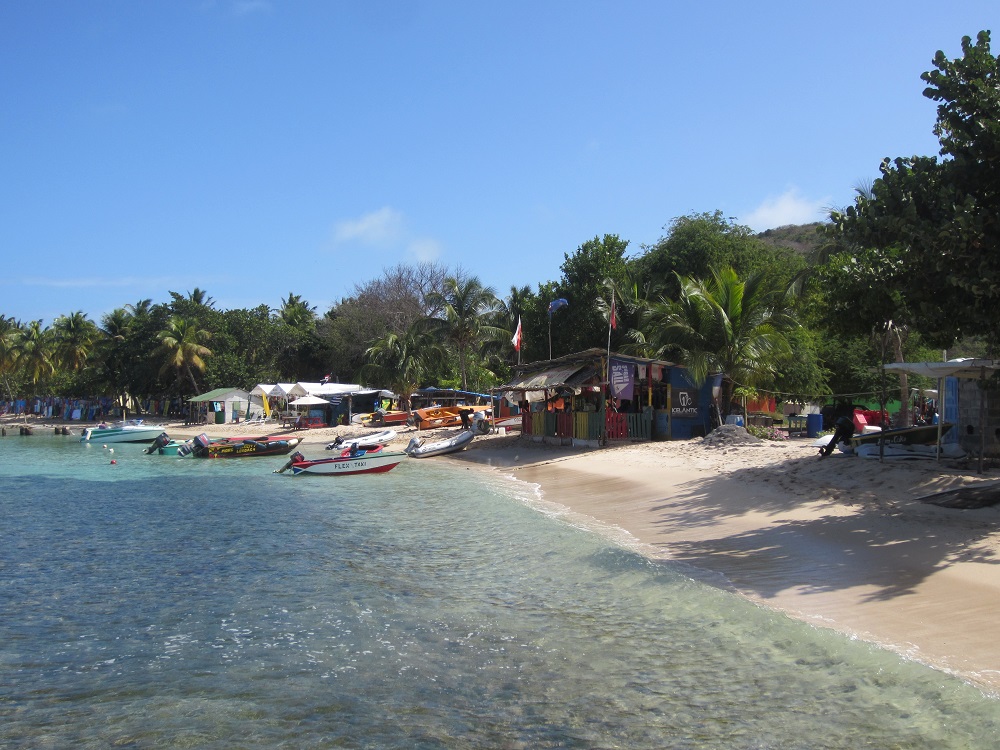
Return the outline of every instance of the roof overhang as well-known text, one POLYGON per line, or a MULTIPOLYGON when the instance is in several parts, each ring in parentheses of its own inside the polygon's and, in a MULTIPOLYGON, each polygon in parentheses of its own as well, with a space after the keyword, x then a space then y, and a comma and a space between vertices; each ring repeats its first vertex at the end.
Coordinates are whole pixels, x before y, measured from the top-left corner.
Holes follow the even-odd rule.
POLYGON ((977 379, 991 377, 1000 367, 1000 361, 989 359, 980 359, 967 358, 963 359, 955 359, 943 362, 888 363, 884 366, 885 372, 908 373, 938 379, 946 377, 953 377, 977 379))

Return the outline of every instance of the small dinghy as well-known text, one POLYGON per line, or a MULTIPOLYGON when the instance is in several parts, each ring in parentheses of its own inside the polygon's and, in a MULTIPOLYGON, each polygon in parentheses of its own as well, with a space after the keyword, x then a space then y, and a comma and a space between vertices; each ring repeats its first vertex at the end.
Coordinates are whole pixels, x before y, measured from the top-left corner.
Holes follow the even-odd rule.
POLYGON ((343 436, 339 436, 332 442, 326 445, 326 450, 341 450, 352 445, 356 445, 360 448, 372 448, 386 445, 397 437, 397 432, 392 429, 387 429, 370 435, 354 437, 345 439, 343 436))
POLYGON ((475 431, 463 429, 453 435, 438 441, 427 443, 420 437, 414 437, 404 451, 413 458, 419 458, 443 455, 462 450, 475 438, 475 431))

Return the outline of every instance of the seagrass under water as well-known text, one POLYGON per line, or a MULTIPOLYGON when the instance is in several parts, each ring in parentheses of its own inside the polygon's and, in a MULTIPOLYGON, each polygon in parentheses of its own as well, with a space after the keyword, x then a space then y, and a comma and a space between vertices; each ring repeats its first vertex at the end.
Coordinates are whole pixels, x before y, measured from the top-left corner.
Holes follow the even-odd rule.
POLYGON ((574 527, 540 503, 533 488, 444 460, 409 460, 385 475, 329 478, 272 474, 284 458, 202 461, 143 455, 139 446, 81 445, 74 436, 0 438, 0 747, 74 747, 685 748, 993 748, 1000 723, 1000 703, 956 679, 856 641, 790 620, 615 545, 599 533, 574 527))

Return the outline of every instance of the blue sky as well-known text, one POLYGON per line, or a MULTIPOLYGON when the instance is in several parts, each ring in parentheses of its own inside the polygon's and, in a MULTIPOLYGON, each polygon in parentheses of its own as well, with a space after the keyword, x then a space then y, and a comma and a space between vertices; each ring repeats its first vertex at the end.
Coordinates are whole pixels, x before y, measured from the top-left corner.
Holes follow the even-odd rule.
POLYGON ((42 0, 0 5, 0 137, 4 178, 0 183, 0 314, 46 323, 80 309, 95 319, 126 303, 204 288, 220 308, 278 306, 289 293, 300 295, 321 312, 397 263, 435 262, 476 275, 504 297, 511 287, 558 280, 564 256, 597 235, 618 234, 636 255, 680 215, 717 210, 756 230, 823 219, 828 208, 850 203, 854 186, 875 177, 882 157, 937 154, 933 107, 919 78, 939 49, 958 58, 961 38, 998 25, 996 1, 761 2, 424 1, 242 0, 42 0))

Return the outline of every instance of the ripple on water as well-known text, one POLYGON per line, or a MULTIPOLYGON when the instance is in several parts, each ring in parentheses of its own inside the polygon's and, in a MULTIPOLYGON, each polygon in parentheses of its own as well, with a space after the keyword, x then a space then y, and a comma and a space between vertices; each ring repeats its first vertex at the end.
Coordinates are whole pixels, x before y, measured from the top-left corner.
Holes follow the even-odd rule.
POLYGON ((532 488, 436 461, 412 462, 380 477, 330 479, 273 475, 267 462, 180 462, 123 451, 112 473, 95 447, 33 440, 40 473, 21 477, 5 459, 0 465, 0 513, 9 543, 0 548, 0 742, 9 747, 308 746, 435 747, 947 748, 992 747, 997 730, 998 704, 965 684, 873 647, 798 623, 686 576, 681 568, 653 562, 542 502, 532 488))

